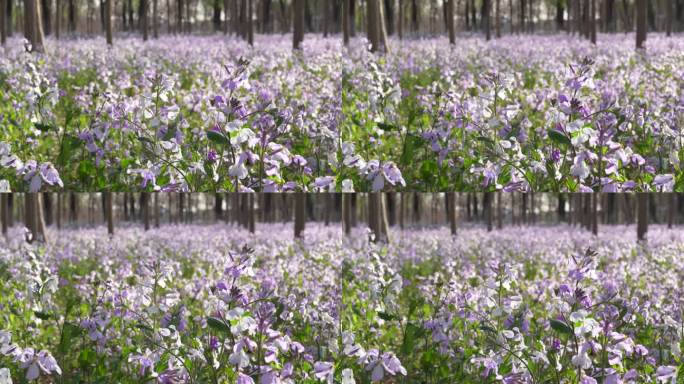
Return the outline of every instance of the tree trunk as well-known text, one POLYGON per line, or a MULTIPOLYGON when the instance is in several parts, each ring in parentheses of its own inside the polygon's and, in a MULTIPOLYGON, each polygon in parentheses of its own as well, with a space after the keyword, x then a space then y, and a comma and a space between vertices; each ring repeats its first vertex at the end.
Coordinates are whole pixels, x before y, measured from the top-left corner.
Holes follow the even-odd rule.
POLYGON ((294 11, 293 20, 293 49, 298 50, 302 49, 301 44, 304 38, 304 15, 305 11, 304 4, 304 0, 293 0, 293 13, 294 11))
MULTIPOLYGON (((253 14, 253 0, 248 0, 247 19, 247 40, 250 47, 254 45, 254 37, 253 14)), ((255 200, 252 197, 251 201, 255 200)))
POLYGON ((564 3, 561 1, 556 1, 556 27, 558 31, 560 31, 564 29, 564 3))
POLYGON ((141 212, 143 216, 144 230, 147 231, 150 229, 149 197, 149 193, 145 192, 142 192, 140 196, 140 206, 141 212))
POLYGON ((1 228, 1 232, 4 237, 7 238, 7 234, 9 226, 9 207, 8 198, 9 194, 5 193, 0 193, 0 219, 2 227, 1 228))
POLYGON ((519 23, 518 30, 524 33, 526 29, 525 30, 525 25, 526 5, 526 0, 520 0, 520 4, 519 23))
POLYGON ((454 9, 454 0, 447 0, 445 5, 447 8, 447 26, 448 30, 449 42, 451 45, 455 45, 455 32, 454 9))
POLYGON ((500 191, 496 193, 497 201, 497 212, 496 216, 497 222, 497 229, 502 229, 503 227, 503 203, 502 205, 503 193, 500 191))
POLYGON ((247 227, 250 233, 253 234, 255 233, 255 217, 256 213, 255 210, 255 194, 250 192, 247 196, 248 206, 247 227))
POLYGON ((159 228, 160 226, 160 210, 159 193, 155 193, 154 196, 154 220, 155 220, 154 224, 155 228, 159 228))
MULTIPOLYGON (((398 2, 398 16, 397 27, 397 31, 399 38, 399 39, 403 39, 404 29, 404 7, 403 0, 397 0, 398 2)), ((450 2, 454 0, 446 0, 450 2)))
MULTIPOLYGON (((637 193, 637 237, 638 241, 645 241, 648 228, 649 215, 648 214, 648 193, 637 193)), ((644 0, 637 0, 642 1, 644 0)))
POLYGON ((106 0, 105 13, 105 19, 106 37, 106 41, 109 46, 113 45, 112 19, 112 14, 113 0, 106 0))
POLYGON ((483 206, 484 204, 483 210, 484 212, 487 231, 492 231, 493 227, 493 212, 492 205, 493 196, 492 192, 485 192, 483 200, 483 206))
POLYGON ((45 223, 43 217, 43 212, 41 200, 37 193, 25 193, 25 207, 24 211, 25 217, 25 223, 26 227, 29 231, 25 238, 28 243, 39 242, 47 242, 47 238, 45 230, 45 223))
POLYGON ((636 48, 640 49, 644 48, 644 43, 647 37, 647 0, 637 0, 636 13, 637 26, 636 39, 636 48))
POLYGON ((295 207, 294 230, 294 234, 295 238, 301 238, 303 234, 305 228, 306 218, 306 194, 298 191, 295 195, 295 207))
POLYGON ((214 195, 214 211, 215 221, 219 221, 223 219, 223 201, 222 196, 219 192, 214 195))
POLYGON ((591 40, 592 44, 596 45, 597 41, 597 32, 596 11, 596 0, 591 0, 590 17, 590 24, 591 40))
POLYGON ((41 0, 41 17, 42 25, 45 35, 50 35, 52 32, 52 21, 51 17, 52 13, 51 4, 51 0, 41 0))
POLYGON ((389 242, 386 208, 384 194, 378 192, 368 193, 369 210, 368 208, 368 218, 369 226, 373 234, 373 242, 389 242))
POLYGON ((496 36, 497 38, 501 38, 501 17, 500 0, 495 0, 495 24, 496 36))
POLYGON ((63 200, 63 196, 60 192, 60 194, 57 194, 57 198, 56 219, 56 225, 58 230, 62 228, 62 222, 63 200))
POLYGON ((10 0, 0 0, 0 45, 4 46, 6 43, 7 35, 7 31, 6 20, 7 22, 6 9, 7 11, 6 1, 12 1, 10 0))
MULTIPOLYGON (((108 233, 111 237, 114 233, 113 214, 113 197, 111 192, 103 192, 104 200, 104 215, 106 219, 108 233)), ((112 0, 108 0, 108 2, 110 1, 112 0)))
POLYGON ((344 193, 342 196, 342 218, 344 234, 347 236, 351 235, 352 221, 351 223, 352 215, 352 195, 348 193, 344 193))
POLYGON ((48 226, 52 225, 53 221, 53 211, 52 194, 48 192, 44 192, 42 195, 44 210, 44 219, 47 226, 48 226))
POLYGON ((147 41, 148 39, 148 17, 147 12, 148 4, 148 0, 140 0, 140 24, 142 32, 143 41, 147 41))
POLYGON ((490 13, 491 15, 490 8, 490 1, 492 0, 483 0, 483 25, 485 33, 486 40, 489 41, 491 40, 490 13))
POLYGON ((592 193, 591 196, 591 222, 592 232, 594 236, 598 235, 598 194, 596 193, 592 193))
MULTIPOLYGON (((153 38, 156 39, 159 37, 159 26, 158 5, 158 0, 153 0, 153 17, 152 21, 153 33, 153 38)), ((220 20, 219 18, 219 22, 220 24, 220 20)), ((220 14, 219 17, 220 19, 220 14)))
POLYGON ((671 229, 673 225, 675 212, 677 211, 676 206, 676 194, 674 193, 669 193, 665 195, 667 199, 668 203, 667 219, 668 229, 671 229))
POLYGON ((343 0, 342 5, 343 3, 342 16, 341 14, 342 21, 343 43, 346 48, 349 44, 350 36, 350 0, 343 0))
POLYGON ((564 222, 565 220, 565 195, 561 193, 562 194, 558 194, 557 199, 557 218, 559 222, 564 222))
POLYGON ((457 208, 458 199, 457 194, 453 192, 449 192, 447 195, 447 199, 449 200, 449 208, 447 213, 448 215, 448 219, 450 226, 450 232, 452 236, 457 236, 458 219, 456 206, 457 208))

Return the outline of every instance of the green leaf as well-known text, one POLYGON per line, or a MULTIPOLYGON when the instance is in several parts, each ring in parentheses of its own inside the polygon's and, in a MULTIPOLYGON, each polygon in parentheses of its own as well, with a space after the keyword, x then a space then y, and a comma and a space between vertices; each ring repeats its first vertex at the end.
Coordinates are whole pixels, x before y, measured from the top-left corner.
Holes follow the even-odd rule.
POLYGON ((421 137, 414 135, 408 135, 406 138, 404 149, 401 156, 400 161, 401 165, 410 165, 413 161, 417 151, 423 144, 423 140, 421 137))
POLYGON ((560 132, 554 129, 552 129, 548 131, 548 135, 551 140, 556 143, 562 145, 571 145, 571 142, 569 138, 560 132))
POLYGON ((380 122, 376 124, 380 129, 385 130, 392 130, 396 129, 396 126, 393 125, 388 123, 380 122))
POLYGON ((405 330, 405 334, 401 348, 401 352, 406 355, 413 354, 416 342, 418 340, 422 337, 425 331, 424 329, 412 323, 408 323, 405 330))
POLYGON ((177 123, 174 122, 168 126, 168 128, 163 137, 163 141, 168 141, 175 137, 177 132, 177 123))
POLYGON ((229 139, 226 136, 219 132, 213 131, 207 131, 207 136, 209 140, 217 144, 222 145, 226 145, 230 143, 229 139))
POLYGON ((46 132, 53 128, 53 126, 48 124, 40 123, 34 123, 35 128, 43 132, 46 132))
POLYGON ((47 312, 38 311, 34 311, 35 316, 40 319, 44 320, 48 320, 51 316, 51 314, 47 312))
POLYGON ((384 312, 378 312, 378 317, 386 321, 391 321, 396 319, 396 317, 388 313, 384 312))
POLYGON ((227 333, 231 332, 229 327, 225 322, 218 318, 214 317, 207 317, 207 324, 212 328, 217 331, 227 333))
POLYGON ((552 329, 562 334, 566 334, 569 335, 573 334, 573 330, 569 325, 562 321, 561 320, 551 319, 550 321, 550 325, 552 329))
POLYGON ((484 143, 489 147, 493 147, 495 143, 494 140, 484 136, 479 136, 475 139, 484 143))
POLYGON ((71 348, 73 344, 73 341, 78 339, 82 332, 82 328, 75 324, 69 322, 65 322, 63 328, 58 349, 60 353, 64 354, 68 353, 71 348))

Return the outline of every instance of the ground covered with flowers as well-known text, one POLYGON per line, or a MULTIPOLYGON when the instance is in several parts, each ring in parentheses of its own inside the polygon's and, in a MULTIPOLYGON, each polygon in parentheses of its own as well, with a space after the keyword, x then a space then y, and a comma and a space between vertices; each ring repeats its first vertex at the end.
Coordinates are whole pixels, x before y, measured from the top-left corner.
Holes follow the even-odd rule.
POLYGON ((242 191, 273 191, 316 188, 316 178, 322 186, 336 168, 334 160, 339 136, 337 126, 341 109, 341 43, 331 39, 306 39, 304 52, 293 54, 290 40, 279 36, 258 38, 254 50, 242 41, 217 36, 213 37, 166 37, 146 44, 134 38, 117 40, 115 47, 110 50, 102 39, 73 40, 65 42, 48 41, 49 55, 26 54, 19 39, 11 41, 7 53, 0 57, 0 178, 13 191, 34 191, 62 187, 70 191, 90 191, 110 189, 242 191))
POLYGON ((12 40, 0 60, 0 190, 35 191, 64 188, 71 191, 120 190, 215 191, 378 191, 382 190, 439 191, 469 190, 544 191, 625 191, 684 190, 682 131, 684 116, 684 38, 650 35, 646 52, 635 52, 632 35, 600 35, 598 47, 566 35, 507 37, 486 43, 482 39, 465 37, 452 49, 445 39, 392 41, 392 52, 384 56, 371 54, 360 37, 345 50, 339 38, 306 37, 303 52, 293 53, 287 36, 259 36, 252 50, 242 41, 221 37, 167 37, 144 44, 136 39, 119 39, 110 50, 101 38, 59 42, 48 40, 49 55, 27 54, 19 38, 12 40))
POLYGON ((569 227, 508 228, 490 233, 478 228, 463 229, 453 240, 447 229, 406 230, 388 246, 369 245, 361 228, 348 240, 337 226, 308 225, 303 241, 292 241, 291 225, 259 225, 255 236, 229 225, 197 226, 169 226, 143 233, 136 228, 120 229, 111 240, 103 228, 61 231, 46 248, 25 245, 20 230, 12 230, 9 245, 0 248, 0 382, 52 382, 269 383, 583 383, 677 383, 682 376, 684 245, 682 232, 652 226, 647 244, 636 244, 633 227, 601 227, 600 237, 569 227))
MULTIPOLYGON (((486 42, 479 38, 460 39, 452 49, 446 39, 417 40, 394 45, 391 55, 379 58, 359 48, 344 58, 342 143, 346 162, 366 166, 364 160, 379 159, 381 164, 395 164, 404 178, 396 184, 423 191, 480 190, 535 191, 623 191, 684 190, 682 135, 684 110, 684 39, 651 35, 645 52, 635 52, 633 35, 601 35, 597 47, 569 36, 513 36, 486 42)), ((367 182, 368 190, 383 187, 379 184, 367 182)), ((354 175, 355 185, 363 181, 354 175)))

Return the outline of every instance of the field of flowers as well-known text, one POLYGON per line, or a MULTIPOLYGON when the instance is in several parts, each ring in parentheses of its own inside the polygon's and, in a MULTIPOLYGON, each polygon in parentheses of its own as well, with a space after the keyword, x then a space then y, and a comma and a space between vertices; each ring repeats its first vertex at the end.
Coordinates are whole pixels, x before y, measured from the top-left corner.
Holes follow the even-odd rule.
POLYGON ((279 37, 259 37, 253 50, 241 41, 216 37, 168 37, 144 44, 136 38, 118 40, 114 49, 108 49, 103 39, 51 42, 49 56, 27 54, 18 39, 11 42, 7 53, 0 56, 0 179, 5 179, 5 188, 27 191, 62 187, 69 191, 128 190, 132 189, 178 191, 196 190, 261 191, 291 190, 312 187, 315 179, 333 174, 341 106, 341 44, 334 40, 308 39, 303 53, 293 55, 290 40, 279 37))
POLYGON ((367 244, 362 228, 346 239, 338 226, 309 225, 302 241, 292 240, 291 225, 260 224, 255 235, 228 225, 196 226, 169 226, 143 233, 136 228, 121 228, 111 240, 103 228, 61 231, 48 246, 36 248, 25 244, 19 228, 12 230, 8 245, 0 247, 0 380, 53 382, 270 383, 585 383, 678 383, 682 375, 683 320, 684 233, 656 226, 650 229, 647 244, 636 244, 631 227, 602 227, 599 238, 572 227, 515 227, 489 233, 479 228, 462 229, 453 240, 446 229, 405 230, 387 246, 367 244))
MULTIPOLYGON (((623 191, 684 190, 682 135, 684 110, 684 39, 650 35, 646 52, 636 52, 633 47, 633 35, 608 35, 600 37, 598 47, 571 37, 570 36, 508 37, 487 42, 477 38, 458 41, 452 49, 446 39, 411 41, 394 47, 393 54, 379 58, 359 49, 345 59, 343 82, 343 122, 340 128, 347 163, 352 161, 355 152, 367 159, 379 159, 380 164, 395 164, 403 175, 392 184, 407 184, 410 190, 430 191, 473 190, 542 191, 623 191)), ((373 190, 383 185, 372 183, 373 190)), ((362 181, 353 177, 356 186, 362 181)))
POLYGON ((487 43, 478 38, 462 38, 454 49, 443 39, 393 41, 391 54, 384 56, 370 54, 363 39, 355 39, 347 51, 338 38, 307 37, 302 53, 293 54, 288 37, 259 36, 252 50, 244 42, 223 37, 167 37, 144 44, 136 39, 119 39, 112 50, 100 38, 48 43, 49 55, 26 54, 20 39, 11 40, 0 60, 0 190, 34 191, 64 188, 69 191, 127 190, 204 191, 277 191, 300 190, 374 191, 383 190, 438 191, 504 189, 508 191, 625 191, 684 190, 682 131, 684 116, 684 38, 650 35, 646 52, 634 52, 632 35, 602 35, 597 46, 564 35, 507 37, 487 43))

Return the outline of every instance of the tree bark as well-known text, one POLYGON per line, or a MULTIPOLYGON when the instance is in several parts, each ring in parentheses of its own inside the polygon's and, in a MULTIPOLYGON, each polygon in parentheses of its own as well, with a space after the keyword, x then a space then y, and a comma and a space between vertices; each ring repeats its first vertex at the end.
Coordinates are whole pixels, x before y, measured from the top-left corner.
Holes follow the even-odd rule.
MULTIPOLYGON (((104 215, 106 219, 107 225, 108 235, 112 236, 114 234, 113 213, 113 197, 111 192, 103 192, 104 198, 104 215)), ((108 0, 108 2, 110 1, 112 0, 108 0)))
POLYGON ((150 228, 150 224, 149 193, 145 192, 142 192, 140 198, 141 212, 143 216, 144 231, 148 231, 150 228))
POLYGON ((160 210, 159 193, 155 193, 154 196, 154 218, 155 222, 154 224, 155 228, 159 228, 160 226, 160 210))
POLYGON ((112 11, 113 3, 112 5, 113 0, 106 0, 105 15, 106 40, 106 41, 109 46, 113 44, 112 21, 112 11))
POLYGON ((305 228, 306 218, 306 194, 298 191, 295 195, 295 209, 294 232, 294 238, 301 238, 303 234, 305 228))
POLYGON ((638 241, 645 241, 648 228, 649 215, 648 214, 648 193, 637 193, 637 237, 638 241))
POLYGON ((502 203, 503 193, 500 191, 496 193, 497 201, 497 212, 496 216, 497 222, 497 229, 502 229, 503 227, 503 205, 502 203))
POLYGON ((490 9, 490 1, 492 0, 483 0, 483 19, 485 35, 487 41, 491 41, 491 37, 490 14, 491 14, 490 9))
POLYGON ((636 39, 636 49, 643 49, 647 36, 647 0, 637 0, 636 13, 637 26, 636 39))
POLYGON ((350 0, 343 0, 342 13, 341 17, 342 21, 343 41, 344 46, 346 47, 349 45, 350 35, 350 0))
POLYGON ((9 226, 9 210, 8 195, 10 194, 4 193, 0 193, 0 220, 2 225, 1 230, 2 234, 6 239, 9 226))
POLYGON ((447 8, 447 26, 448 30, 449 42, 451 45, 455 45, 455 32, 454 9, 454 0, 445 0, 447 1, 445 5, 447 8))
MULTIPOLYGON (((157 39, 159 35, 159 26, 158 5, 158 0, 153 0, 153 17, 152 21, 153 33, 153 39, 157 39)), ((109 0, 107 1, 111 1, 113 0, 109 0)), ((220 19, 219 22, 220 24, 220 19)))
POLYGON ((142 33, 143 41, 147 41, 148 39, 148 17, 147 12, 148 4, 148 0, 140 0, 140 22, 142 33))
POLYGON ((4 46, 6 43, 7 35, 7 31, 6 20, 7 22, 6 9, 7 11, 6 1, 12 1, 10 0, 0 0, 0 45, 4 46))
POLYGON ((453 237, 457 235, 458 224, 457 209, 456 209, 458 201, 458 196, 455 192, 451 192, 446 196, 449 200, 448 220, 450 225, 450 232, 453 237))
POLYGON ((301 45, 303 41, 304 37, 304 15, 305 11, 304 4, 304 0, 293 0, 293 13, 294 11, 293 20, 293 50, 300 50, 302 49, 301 45))
POLYGON ((342 214, 343 230, 345 235, 348 236, 351 234, 352 222, 351 223, 352 213, 352 204, 351 199, 352 195, 348 193, 344 193, 342 196, 342 214))

